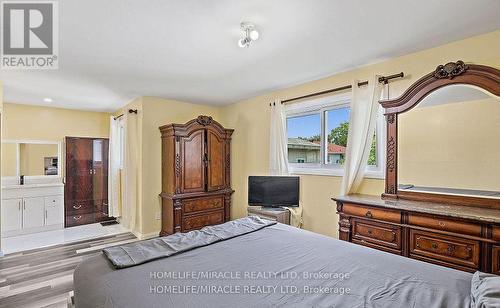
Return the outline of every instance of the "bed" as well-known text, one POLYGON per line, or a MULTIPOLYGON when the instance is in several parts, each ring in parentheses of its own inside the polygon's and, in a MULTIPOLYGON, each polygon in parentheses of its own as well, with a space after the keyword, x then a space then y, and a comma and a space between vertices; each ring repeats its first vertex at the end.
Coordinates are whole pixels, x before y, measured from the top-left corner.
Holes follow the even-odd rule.
POLYGON ((76 269, 74 278, 76 307, 286 307, 469 307, 472 274, 438 266, 345 242, 307 231, 281 224, 274 224, 256 231, 128 268, 116 269, 104 254, 84 260, 76 269))

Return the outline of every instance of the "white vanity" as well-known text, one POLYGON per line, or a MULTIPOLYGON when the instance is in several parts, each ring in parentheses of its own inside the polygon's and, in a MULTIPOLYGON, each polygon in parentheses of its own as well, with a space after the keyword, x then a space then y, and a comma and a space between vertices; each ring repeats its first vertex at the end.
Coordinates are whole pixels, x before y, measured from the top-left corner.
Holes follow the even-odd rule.
POLYGON ((43 184, 9 185, 3 186, 1 214, 1 222, 2 236, 5 237, 17 235, 64 228, 64 187, 62 183, 45 183, 43 184))
POLYGON ((61 143, 53 141, 12 141, 2 141, 2 187, 0 216, 1 220, 1 236, 6 237, 64 228, 64 187, 61 174, 61 143))

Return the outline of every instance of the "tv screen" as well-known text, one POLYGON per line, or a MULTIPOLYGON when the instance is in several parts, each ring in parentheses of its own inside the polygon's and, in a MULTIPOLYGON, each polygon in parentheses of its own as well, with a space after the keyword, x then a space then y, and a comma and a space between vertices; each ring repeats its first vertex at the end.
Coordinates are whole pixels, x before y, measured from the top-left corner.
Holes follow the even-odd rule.
POLYGON ((276 207, 280 206, 295 207, 299 205, 299 177, 289 176, 250 176, 248 180, 248 205, 253 206, 276 207))

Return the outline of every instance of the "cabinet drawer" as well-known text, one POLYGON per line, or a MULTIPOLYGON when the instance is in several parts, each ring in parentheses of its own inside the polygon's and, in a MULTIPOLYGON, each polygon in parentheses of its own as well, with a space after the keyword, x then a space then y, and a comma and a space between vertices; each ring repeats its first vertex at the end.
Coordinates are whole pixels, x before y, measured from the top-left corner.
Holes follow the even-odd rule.
POLYGON ((218 224, 223 223, 224 219, 224 211, 218 211, 216 212, 212 212, 200 215, 197 215, 184 218, 182 224, 182 231, 184 232, 192 230, 199 229, 205 226, 218 224))
POLYGON ((68 200, 66 204, 66 215, 70 215, 90 214, 95 212, 95 208, 94 203, 93 201, 88 201, 68 200))
POLYGON ((464 266, 475 269, 479 268, 480 252, 480 242, 472 240, 464 239, 427 232, 410 229, 410 254, 431 258, 433 259, 464 266))
POLYGON ((492 272, 493 274, 500 275, 500 246, 493 246, 492 251, 492 272))
POLYGON ((500 226, 496 226, 494 227, 493 228, 493 239, 500 242, 500 226))
POLYGON ((65 219, 66 223, 66 227, 78 226, 79 225, 94 223, 95 221, 95 216, 94 212, 89 214, 78 214, 66 215, 65 219))
POLYGON ((212 197, 193 199, 183 200, 183 212, 187 214, 188 213, 210 210, 223 209, 223 196, 218 196, 216 197, 212 197))
POLYGON ((460 221, 444 218, 439 218, 439 216, 431 217, 410 213, 408 216, 408 221, 410 225, 414 225, 424 227, 440 230, 453 232, 457 232, 463 234, 467 234, 477 236, 481 236, 481 225, 460 221))
POLYGON ((364 220, 352 219, 352 224, 353 240, 363 241, 399 250, 401 249, 401 228, 397 226, 370 221, 364 220))
POLYGON ((352 204, 344 203, 342 207, 342 212, 346 214, 371 219, 381 220, 390 222, 399 223, 401 222, 401 213, 398 211, 384 209, 380 209, 369 207, 352 204))

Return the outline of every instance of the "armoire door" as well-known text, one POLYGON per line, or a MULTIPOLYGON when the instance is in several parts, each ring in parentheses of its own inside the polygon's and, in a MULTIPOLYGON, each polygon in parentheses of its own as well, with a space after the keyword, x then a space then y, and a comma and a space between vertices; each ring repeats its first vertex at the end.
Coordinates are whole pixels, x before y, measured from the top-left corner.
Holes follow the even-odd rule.
MULTIPOLYGON (((93 167, 92 163, 93 157, 93 152, 92 139, 88 138, 66 137, 66 148, 65 191, 65 203, 67 210, 74 206, 77 209, 89 211, 93 211, 93 209, 83 209, 81 208, 85 201, 90 201, 93 197, 93 167)), ((92 205, 85 203, 85 208, 92 205)))
POLYGON ((208 155, 207 174, 207 190, 212 191, 222 189, 225 187, 225 144, 224 139, 217 134, 209 130, 207 132, 207 151, 208 155))
POLYGON ((208 158, 205 152, 205 130, 197 130, 187 137, 180 138, 179 143, 179 155, 176 159, 176 164, 180 165, 181 170, 177 170, 180 174, 180 193, 201 192, 205 191, 205 164, 208 158))

